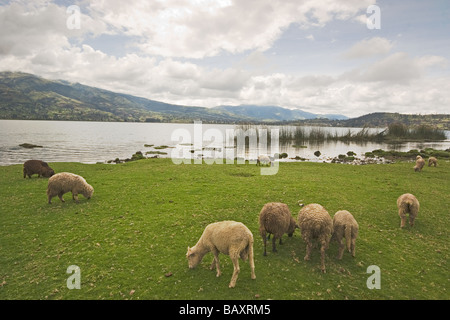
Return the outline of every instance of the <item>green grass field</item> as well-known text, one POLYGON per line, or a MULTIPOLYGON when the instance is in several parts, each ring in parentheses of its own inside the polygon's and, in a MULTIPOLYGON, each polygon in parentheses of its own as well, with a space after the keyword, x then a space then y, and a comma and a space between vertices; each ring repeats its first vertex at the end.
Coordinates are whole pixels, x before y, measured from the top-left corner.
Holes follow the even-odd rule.
POLYGON ((421 173, 414 172, 412 163, 403 162, 394 164, 357 166, 319 163, 281 163, 277 175, 263 176, 255 165, 174 165, 170 159, 150 159, 116 165, 67 163, 50 163, 56 172, 67 171, 82 175, 96 189, 90 201, 80 195, 80 204, 73 203, 69 192, 62 204, 56 196, 52 205, 47 204, 46 192, 47 178, 23 179, 21 165, 0 167, 0 299, 271 299, 450 299, 448 269, 448 242, 450 179, 450 162, 442 160, 436 168, 426 166, 421 173), (267 257, 263 256, 262 240, 258 231, 258 214, 265 203, 274 201, 287 203, 296 218, 300 208, 297 201, 321 203, 332 217, 337 210, 346 209, 354 215, 360 226, 355 259, 346 251, 342 260, 337 260, 337 243, 332 242, 326 256, 327 274, 320 273, 320 251, 314 250, 310 261, 303 261, 306 247, 297 228, 293 238, 283 237, 284 245, 277 245, 278 253, 272 253, 269 245, 267 257), (256 272, 256 280, 251 280, 249 264, 240 260, 241 271, 235 289, 228 289, 233 267, 229 257, 221 255, 222 277, 216 278, 215 271, 208 270, 213 254, 208 254, 196 269, 189 269, 185 255, 188 246, 194 246, 207 224, 222 220, 242 221, 253 232, 256 272), (415 226, 401 229, 396 204, 397 196, 407 192, 414 193, 422 205, 415 226), (68 290, 67 279, 72 275, 65 272, 72 265, 80 266, 81 274, 81 289, 68 290), (366 272, 370 265, 379 266, 381 273, 381 289, 367 289, 366 281, 372 274, 366 272))

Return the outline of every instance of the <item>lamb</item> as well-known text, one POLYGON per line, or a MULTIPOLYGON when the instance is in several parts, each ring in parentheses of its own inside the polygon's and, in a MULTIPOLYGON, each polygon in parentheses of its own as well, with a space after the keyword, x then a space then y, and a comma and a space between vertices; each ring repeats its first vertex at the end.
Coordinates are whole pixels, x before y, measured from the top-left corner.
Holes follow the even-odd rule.
POLYGON ((321 253, 321 269, 324 274, 326 272, 325 263, 325 251, 328 247, 333 230, 333 222, 329 214, 322 205, 313 203, 305 206, 299 211, 298 218, 298 224, 300 228, 302 237, 307 245, 304 260, 310 260, 310 256, 313 245, 313 240, 317 240, 321 245, 320 251, 321 253))
POLYGON ((279 239, 279 244, 282 245, 282 237, 285 232, 291 238, 295 230, 298 227, 294 219, 291 215, 289 208, 286 204, 282 203, 271 202, 264 205, 260 213, 259 218, 259 231, 264 243, 264 251, 263 255, 266 256, 267 255, 266 250, 266 233, 271 234, 273 234, 272 243, 272 251, 277 253, 276 244, 276 239, 279 239))
POLYGON ((401 195, 397 200, 398 213, 401 219, 401 223, 400 227, 403 228, 406 224, 406 218, 407 218, 406 214, 409 214, 409 222, 411 226, 414 226, 414 221, 418 214, 420 205, 419 202, 415 196, 409 193, 408 193, 401 195))
POLYGON ((339 248, 338 259, 341 260, 343 256, 345 245, 342 240, 345 236, 347 250, 352 253, 352 257, 355 257, 356 239, 358 235, 358 231, 359 227, 357 222, 351 213, 346 210, 341 210, 336 212, 333 218, 333 230, 334 228, 332 239, 336 240, 339 244, 339 248))
POLYGON ((72 197, 78 204, 78 194, 80 193, 89 200, 92 197, 94 190, 92 186, 88 184, 84 178, 78 175, 71 173, 66 172, 62 172, 54 175, 49 179, 48 184, 47 191, 48 199, 48 203, 51 204, 51 200, 56 194, 63 203, 64 201, 62 195, 70 191, 72 192, 72 197))
POLYGON ((433 157, 430 157, 428 160, 428 166, 431 167, 429 166, 434 165, 435 168, 437 165, 437 158, 433 157))
POLYGON ((232 221, 224 221, 209 224, 205 229, 197 243, 193 248, 188 247, 186 256, 188 260, 189 269, 195 268, 202 260, 205 254, 212 252, 214 256, 210 269, 213 270, 215 266, 217 270, 217 278, 221 275, 219 264, 219 252, 229 255, 233 263, 234 267, 233 275, 229 284, 229 288, 234 288, 240 271, 238 257, 245 261, 248 257, 249 259, 252 280, 256 278, 253 254, 253 236, 251 232, 243 223, 232 221))
POLYGON ((266 155, 259 155, 257 161, 256 165, 259 166, 257 165, 261 166, 261 163, 268 164, 270 167, 272 164, 272 162, 270 158, 266 155))
POLYGON ((49 167, 47 163, 43 161, 39 160, 29 160, 24 163, 23 168, 23 177, 26 178, 27 174, 30 179, 33 174, 38 174, 38 177, 42 176, 48 178, 54 175, 55 173, 53 169, 49 167))
POLYGON ((424 166, 425 164, 425 162, 423 158, 419 155, 416 158, 416 165, 414 167, 415 172, 419 171, 420 172, 424 166))

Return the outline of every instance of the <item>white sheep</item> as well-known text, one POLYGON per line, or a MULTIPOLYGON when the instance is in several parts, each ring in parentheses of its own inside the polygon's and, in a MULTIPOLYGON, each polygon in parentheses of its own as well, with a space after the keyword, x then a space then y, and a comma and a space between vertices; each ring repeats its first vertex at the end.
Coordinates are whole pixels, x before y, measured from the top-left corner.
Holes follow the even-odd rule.
POLYGON ((279 244, 282 245, 282 237, 284 233, 287 233, 289 237, 292 237, 296 227, 298 227, 294 219, 291 215, 289 208, 286 204, 282 203, 272 202, 264 205, 259 215, 259 231, 264 243, 264 256, 267 256, 266 249, 266 234, 273 234, 272 243, 272 251, 277 253, 276 244, 276 239, 279 239, 279 244))
POLYGON ((261 166, 261 164, 268 164, 270 167, 272 164, 272 162, 269 156, 265 155, 259 155, 257 161, 256 165, 259 166, 257 165, 261 166))
POLYGON ((433 165, 434 165, 435 168, 437 165, 437 158, 435 157, 429 157, 428 161, 428 165, 429 167, 433 165))
POLYGON ((229 255, 233 263, 234 267, 233 275, 229 284, 229 289, 234 287, 240 271, 239 264, 239 256, 243 260, 249 259, 251 271, 251 278, 256 279, 253 253, 253 236, 250 230, 242 223, 234 221, 224 221, 209 224, 205 229, 197 243, 193 248, 188 247, 186 256, 188 260, 189 269, 195 268, 202 260, 205 254, 212 252, 214 256, 210 269, 213 270, 215 266, 218 278, 221 274, 219 263, 219 253, 229 255))
POLYGON ((357 222, 353 216, 349 211, 345 210, 341 210, 336 212, 333 218, 333 230, 334 228, 332 239, 336 240, 339 244, 339 248, 338 259, 342 259, 343 253, 345 248, 345 244, 341 241, 345 237, 347 250, 352 253, 352 257, 355 257, 356 239, 358 235, 358 231, 359 227, 357 222))
POLYGON ((415 172, 420 172, 424 166, 425 164, 425 162, 423 158, 419 155, 416 158, 416 165, 414 167, 415 172))
POLYGON ((309 260, 314 240, 317 240, 321 246, 320 250, 321 254, 321 269, 324 274, 326 272, 325 265, 325 250, 328 248, 330 239, 333 231, 333 222, 329 214, 324 207, 319 204, 308 204, 299 211, 298 218, 298 224, 300 228, 302 238, 307 244, 304 260, 309 260))
POLYGON ((419 202, 415 196, 409 193, 405 194, 401 195, 397 200, 398 213, 401 219, 401 223, 400 227, 402 228, 406 225, 407 215, 408 213, 409 215, 409 222, 412 227, 414 224, 415 218, 417 217, 419 210, 420 206, 419 202))
POLYGON ((72 197, 78 204, 78 194, 80 193, 89 200, 92 197, 94 190, 92 186, 88 184, 84 178, 78 175, 71 173, 66 172, 62 172, 54 175, 49 178, 48 182, 47 193, 48 199, 48 203, 51 204, 51 200, 54 196, 58 196, 61 201, 64 202, 63 195, 68 192, 72 192, 72 197))

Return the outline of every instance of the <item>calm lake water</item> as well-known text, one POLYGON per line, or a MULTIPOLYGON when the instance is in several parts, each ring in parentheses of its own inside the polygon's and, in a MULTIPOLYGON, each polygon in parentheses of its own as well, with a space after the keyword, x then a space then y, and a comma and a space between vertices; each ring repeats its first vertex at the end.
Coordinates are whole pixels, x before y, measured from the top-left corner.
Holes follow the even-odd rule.
MULTIPOLYGON (((450 131, 446 132, 448 140, 435 143, 407 143, 395 146, 387 144, 371 143, 354 143, 334 142, 317 145, 311 144, 305 144, 307 148, 294 148, 291 143, 284 145, 278 145, 278 150, 275 150, 276 142, 269 146, 256 146, 250 150, 244 150, 233 148, 227 148, 227 134, 236 133, 239 127, 232 125, 202 124, 133 123, 103 122, 50 121, 0 120, 0 165, 20 164, 30 159, 38 159, 49 162, 74 162, 89 163, 104 162, 118 158, 123 159, 130 158, 136 152, 160 151, 169 153, 165 157, 212 157, 225 158, 239 156, 244 156, 248 159, 255 159, 258 154, 269 154, 273 155, 273 151, 286 152, 290 158, 298 156, 315 161, 322 161, 352 151, 361 157, 365 152, 377 149, 405 151, 430 147, 437 149, 446 149, 450 147, 450 131), (30 143, 44 147, 29 149, 18 146, 23 143, 30 143), (171 147, 166 149, 157 149, 153 148, 164 145, 171 147), (318 149, 321 153, 320 158, 313 155, 318 149), (143 145, 154 145, 147 148, 143 145)), ((324 131, 344 133, 349 130, 359 132, 360 128, 323 128, 324 131)))

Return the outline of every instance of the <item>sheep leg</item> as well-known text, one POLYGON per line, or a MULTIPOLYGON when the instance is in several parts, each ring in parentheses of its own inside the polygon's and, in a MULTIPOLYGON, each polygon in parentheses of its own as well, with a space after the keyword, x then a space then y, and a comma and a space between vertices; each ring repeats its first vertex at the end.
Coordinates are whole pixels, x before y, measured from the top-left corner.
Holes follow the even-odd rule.
MULTIPOLYGON (((264 248, 263 256, 267 256, 266 249, 266 241, 267 243, 266 233, 264 230, 262 233, 261 231, 261 236, 263 240, 264 248)), ((270 234, 269 235, 270 237, 270 234)))
POLYGON ((310 257, 311 251, 313 247, 313 243, 309 233, 307 230, 304 230, 304 233, 302 230, 302 238, 306 243, 306 254, 304 258, 305 262, 306 261, 310 260, 310 257))
POLYGON ((251 279, 256 279, 255 270, 254 260, 253 253, 253 243, 250 243, 249 246, 249 262, 251 270, 251 279))
POLYGON ((51 204, 51 200, 53 196, 49 195, 48 196, 48 204, 51 204))
POLYGON ((401 210, 399 211, 399 215, 401 219, 401 223, 400 227, 403 228, 405 226, 406 222, 406 218, 407 218, 405 213, 401 210))
POLYGON ((214 257, 210 267, 210 270, 214 270, 215 267, 216 269, 216 277, 219 277, 221 274, 219 263, 219 252, 217 250, 213 250, 213 253, 214 257))
POLYGON ((411 226, 412 227, 414 226, 414 222, 415 218, 414 215, 410 214, 409 217, 409 223, 411 226))
POLYGON ((305 261, 309 261, 310 260, 310 256, 313 245, 312 245, 311 241, 308 241, 307 243, 306 250, 306 254, 304 258, 305 261))
POLYGON ((230 257, 233 263, 234 267, 233 275, 232 276, 229 286, 229 288, 234 288, 240 271, 238 259, 238 254, 237 254, 233 253, 235 254, 230 255, 230 257))
POLYGON ((72 192, 72 196, 73 200, 75 200, 76 203, 79 203, 78 197, 78 193, 74 192, 72 192))
POLYGON ((272 239, 272 252, 277 252, 276 245, 276 239, 275 234, 272 239))
POLYGON ((65 200, 63 198, 63 192, 59 192, 61 193, 58 193, 58 196, 61 201, 61 202, 65 202, 65 200))
POLYGON ((322 243, 320 251, 321 251, 321 271, 324 273, 326 273, 325 264, 325 253, 326 243, 322 243))
POLYGON ((345 246, 343 242, 342 243, 342 239, 340 239, 339 241, 338 239, 339 246, 338 259, 341 260, 343 256, 343 253, 345 249, 345 246))
POLYGON ((351 243, 351 251, 352 257, 355 257, 356 242, 356 238, 352 238, 351 243))

